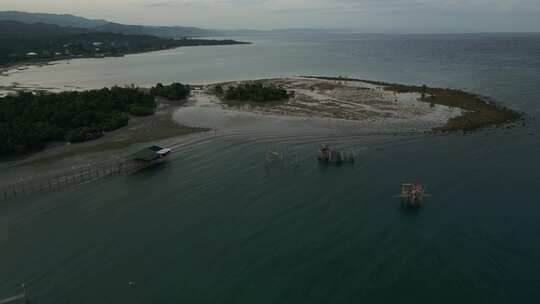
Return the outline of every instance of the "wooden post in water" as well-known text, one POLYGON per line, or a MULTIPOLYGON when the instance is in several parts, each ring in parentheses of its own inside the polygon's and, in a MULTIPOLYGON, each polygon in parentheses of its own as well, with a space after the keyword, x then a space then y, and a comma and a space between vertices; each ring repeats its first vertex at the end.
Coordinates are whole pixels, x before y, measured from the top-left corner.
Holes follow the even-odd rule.
POLYGON ((28 304, 28 299, 27 294, 26 285, 23 283, 21 287, 22 287, 23 293, 22 295, 24 300, 24 304, 28 304))
POLYGON ((67 173, 49 177, 38 177, 27 181, 23 181, 4 187, 0 188, 0 200, 8 200, 19 196, 28 195, 35 193, 47 191, 56 191, 69 186, 94 181, 99 179, 117 174, 130 174, 146 167, 146 165, 129 160, 119 160, 111 162, 105 163, 100 166, 88 166, 81 168, 74 168, 67 173))

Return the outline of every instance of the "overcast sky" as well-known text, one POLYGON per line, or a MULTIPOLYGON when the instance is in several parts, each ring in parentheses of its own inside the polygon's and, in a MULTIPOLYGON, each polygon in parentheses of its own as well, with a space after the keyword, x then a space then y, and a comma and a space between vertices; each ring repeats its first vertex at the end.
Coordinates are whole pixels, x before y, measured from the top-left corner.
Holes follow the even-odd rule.
POLYGON ((130 24, 190 25, 208 28, 245 28, 262 29, 285 28, 350 28, 365 32, 509 32, 513 31, 540 32, 540 0, 0 0, 0 10, 20 10, 36 12, 66 13, 130 24))

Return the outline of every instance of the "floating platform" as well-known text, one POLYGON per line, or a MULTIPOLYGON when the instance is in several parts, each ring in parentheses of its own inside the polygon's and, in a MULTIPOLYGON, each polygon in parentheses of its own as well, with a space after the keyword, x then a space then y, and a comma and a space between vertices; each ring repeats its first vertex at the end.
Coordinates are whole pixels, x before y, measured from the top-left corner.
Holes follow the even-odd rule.
POLYGON ((403 203, 414 205, 420 205, 424 199, 427 195, 425 192, 425 188, 422 184, 416 183, 402 183, 401 186, 401 190, 400 197, 403 203))
POLYGON ((355 163, 355 154, 351 151, 341 151, 332 149, 325 145, 321 145, 319 152, 318 158, 319 162, 324 163, 331 163, 335 164, 348 163, 355 163))

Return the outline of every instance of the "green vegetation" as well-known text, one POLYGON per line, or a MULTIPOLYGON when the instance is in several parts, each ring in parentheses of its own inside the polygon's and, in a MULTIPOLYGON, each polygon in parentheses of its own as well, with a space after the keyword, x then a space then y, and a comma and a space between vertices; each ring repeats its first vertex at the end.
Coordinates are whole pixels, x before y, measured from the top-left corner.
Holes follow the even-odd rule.
POLYGON ((34 62, 86 57, 122 56, 128 54, 163 50, 177 47, 211 45, 222 45, 245 44, 232 40, 179 39, 166 39, 153 36, 137 34, 125 34, 106 32, 99 32, 94 30, 59 26, 47 24, 29 24, 12 21, 0 21, 0 65, 8 65, 20 62, 34 62))
POLYGON ((132 87, 128 88, 114 87, 110 89, 94 90, 82 92, 65 92, 57 94, 45 94, 21 93, 17 96, 8 96, 0 99, 0 156, 21 154, 41 149, 50 141, 62 141, 79 142, 96 139, 102 136, 104 132, 114 130, 127 125, 129 118, 126 114, 139 115, 152 115, 156 105, 152 96, 132 87))
POLYGON ((143 105, 137 104, 129 107, 129 114, 133 115, 134 116, 146 116, 154 114, 155 110, 154 107, 149 106, 147 105, 143 105))
MULTIPOLYGON (((105 132, 113 131, 127 125, 129 120, 129 115, 136 116, 145 116, 154 114, 156 107, 155 97, 133 86, 125 88, 117 87, 79 92, 65 92, 56 94, 23 92, 16 96, 9 96, 0 98, 0 156, 14 156, 39 150, 45 147, 47 143, 55 141, 66 141, 74 143, 97 139, 103 136, 105 132)), ((190 87, 177 83, 170 86, 161 85, 150 90, 158 95, 162 92, 167 92, 166 97, 186 97, 190 87)))
POLYGON ((15 21, 32 24, 42 23, 43 24, 52 24, 67 27, 90 28, 101 26, 108 22, 104 20, 92 20, 72 15, 64 14, 33 13, 26 12, 20 11, 15 11, 12 10, 8 11, 0 11, 0 21, 15 21))
POLYGON ((214 37, 223 36, 224 32, 216 30, 203 29, 195 27, 177 26, 152 26, 128 25, 115 23, 104 20, 87 19, 82 17, 65 14, 32 13, 17 11, 0 11, 0 21, 15 21, 32 24, 40 23, 47 24, 51 24, 66 27, 83 28, 95 31, 125 34, 135 34, 155 36, 165 38, 192 37, 214 37))
POLYGON ((172 83, 171 85, 165 86, 159 82, 155 87, 151 89, 151 93, 153 96, 157 96, 166 98, 170 100, 182 100, 188 97, 191 91, 190 85, 186 85, 179 83, 172 83))
MULTIPOLYGON (((289 97, 289 93, 282 88, 270 85, 266 85, 266 86, 259 82, 255 82, 253 83, 244 83, 237 86, 230 86, 225 90, 224 97, 226 100, 233 101, 240 101, 263 102, 274 101, 287 100, 289 97)), ((218 90, 222 91, 224 90, 217 87, 215 89, 216 93, 218 90)))
POLYGON ((223 86, 221 84, 217 84, 214 88, 214 93, 218 95, 222 95, 224 92, 223 86))
POLYGON ((89 153, 101 152, 111 150, 122 149, 134 144, 145 143, 192 133, 208 131, 207 129, 189 127, 180 125, 172 121, 169 115, 156 115, 151 121, 135 123, 136 128, 127 128, 119 134, 108 136, 98 143, 90 145, 72 145, 63 147, 59 153, 47 154, 38 157, 28 162, 23 162, 19 165, 39 165, 54 162, 69 157, 89 153))
POLYGON ((436 105, 441 105, 460 109, 464 110, 463 115, 450 119, 445 126, 432 130, 436 132, 447 132, 462 131, 467 132, 491 126, 499 126, 508 124, 520 120, 523 115, 515 111, 487 100, 484 97, 460 90, 447 89, 441 88, 430 88, 425 85, 421 86, 406 85, 340 77, 320 77, 308 76, 307 78, 319 79, 337 81, 359 81, 376 85, 382 86, 385 90, 400 93, 421 93, 420 100, 428 103, 432 106, 436 105))
MULTIPOLYGON (((442 127, 433 129, 437 132, 471 131, 490 126, 495 126, 509 124, 522 118, 521 114, 508 108, 498 105, 493 102, 488 101, 483 97, 460 90, 447 89, 441 88, 430 88, 426 86, 415 86, 396 84, 385 84, 385 90, 394 91, 400 93, 419 93, 422 95, 421 100, 428 103, 432 106, 436 104, 461 109, 465 112, 460 116, 449 119, 446 125, 442 127)), ((370 82, 378 85, 383 83, 377 82, 370 82)))

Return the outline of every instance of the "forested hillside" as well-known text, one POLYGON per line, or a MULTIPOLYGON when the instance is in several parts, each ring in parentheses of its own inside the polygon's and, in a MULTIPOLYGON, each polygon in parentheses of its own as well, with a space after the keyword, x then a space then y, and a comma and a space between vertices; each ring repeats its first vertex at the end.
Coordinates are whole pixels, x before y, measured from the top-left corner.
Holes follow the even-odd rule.
POLYGON ((185 46, 214 45, 224 45, 239 44, 240 42, 228 40, 180 39, 165 39, 147 35, 128 35, 104 32, 97 32, 86 29, 69 27, 62 27, 46 24, 32 24, 10 21, 0 21, 0 65, 5 65, 23 61, 64 59, 68 58, 89 57, 121 56, 127 54, 161 50, 185 46))
POLYGON ((77 27, 99 32, 108 32, 133 35, 150 35, 165 38, 200 37, 212 37, 221 36, 221 31, 217 30, 213 30, 187 26, 154 26, 132 25, 121 24, 104 20, 95 20, 67 14, 58 14, 32 13, 16 11, 0 11, 0 21, 15 21, 30 24, 35 24, 39 23, 46 24, 50 24, 65 27, 77 27))
POLYGON ((68 14, 33 13, 17 11, 0 11, 0 21, 16 21, 31 24, 39 23, 56 25, 64 27, 74 27, 91 29, 108 23, 106 20, 94 20, 72 15, 68 14))

